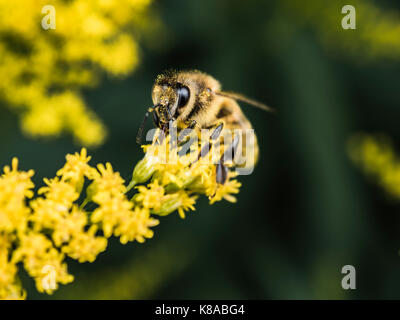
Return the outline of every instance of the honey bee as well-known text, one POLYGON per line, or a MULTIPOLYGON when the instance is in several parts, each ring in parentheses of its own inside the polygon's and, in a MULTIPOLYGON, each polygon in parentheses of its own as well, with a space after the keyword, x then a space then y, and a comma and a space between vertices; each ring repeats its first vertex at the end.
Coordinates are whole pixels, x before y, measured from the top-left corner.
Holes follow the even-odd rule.
MULTIPOLYGON (((237 93, 227 92, 222 91, 220 83, 211 76, 197 70, 183 71, 168 70, 162 74, 158 75, 152 89, 152 98, 154 105, 149 108, 139 129, 136 142, 141 143, 142 132, 147 118, 152 114, 155 126, 167 133, 171 121, 176 121, 179 132, 178 142, 182 141, 190 130, 197 129, 213 129, 209 143, 202 148, 202 155, 210 149, 212 144, 220 135, 223 129, 242 129, 242 133, 253 127, 242 111, 237 101, 241 101, 269 112, 274 110, 262 103, 255 101, 237 93)), ((235 149, 240 142, 242 151, 253 147, 252 159, 246 159, 245 166, 254 166, 257 161, 259 150, 256 135, 251 143, 246 145, 246 140, 243 136, 233 140, 230 148, 235 149)), ((226 181, 228 172, 223 159, 216 166, 216 178, 218 183, 222 184, 226 181)))

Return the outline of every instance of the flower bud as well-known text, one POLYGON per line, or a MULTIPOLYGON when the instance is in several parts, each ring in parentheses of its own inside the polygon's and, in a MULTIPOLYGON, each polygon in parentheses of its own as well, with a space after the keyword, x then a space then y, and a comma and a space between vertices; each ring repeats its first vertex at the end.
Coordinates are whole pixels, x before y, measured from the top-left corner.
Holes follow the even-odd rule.
POLYGON ((132 178, 132 182, 129 184, 134 184, 143 183, 149 180, 155 171, 155 166, 158 162, 158 157, 151 155, 146 154, 144 158, 138 162, 133 171, 132 178))
POLYGON ((182 204, 181 200, 178 194, 173 194, 166 196, 159 209, 155 210, 152 210, 152 213, 161 216, 165 216, 177 210, 182 204))

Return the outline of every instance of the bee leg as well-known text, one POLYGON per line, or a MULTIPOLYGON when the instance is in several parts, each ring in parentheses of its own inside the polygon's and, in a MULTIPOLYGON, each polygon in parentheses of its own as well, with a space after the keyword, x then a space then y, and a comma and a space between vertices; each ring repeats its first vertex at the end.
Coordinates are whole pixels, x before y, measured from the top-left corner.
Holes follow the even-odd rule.
POLYGON ((158 115, 157 112, 152 112, 153 116, 153 122, 156 127, 160 127, 160 120, 158 115))
POLYGON ((174 123, 175 119, 173 118, 169 120, 169 124, 168 131, 170 135, 170 143, 171 149, 173 149, 177 147, 177 140, 176 133, 177 135, 177 130, 176 126, 174 129, 174 123))
POLYGON ((153 119, 155 126, 161 129, 155 142, 155 144, 162 144, 164 140, 165 136, 165 129, 160 125, 160 121, 158 116, 156 112, 153 112, 153 119))
POLYGON ((235 157, 235 153, 237 149, 240 140, 240 136, 236 134, 232 142, 229 146, 225 151, 223 155, 219 161, 225 163, 227 160, 232 162, 235 157))
POLYGON ((168 120, 168 128, 167 126, 168 134, 169 132, 172 128, 173 126, 173 122, 176 120, 172 115, 170 110, 167 106, 166 113, 164 116, 168 116, 166 117, 168 120))
POLYGON ((169 105, 167 108, 168 120, 170 121, 172 121, 170 120, 175 121, 175 119, 172 114, 169 108, 169 105))
POLYGON ((212 133, 210 137, 210 139, 214 141, 215 140, 219 137, 223 129, 224 125, 224 123, 222 122, 218 124, 212 133))
POLYGON ((228 175, 228 169, 224 164, 222 160, 216 165, 216 182, 219 184, 223 184, 226 182, 228 175))
POLYGON ((174 129, 174 123, 176 120, 173 116, 170 109, 169 110, 169 105, 168 105, 164 113, 164 117, 168 120, 168 125, 164 128, 164 132, 165 134, 169 134, 171 138, 170 139, 170 143, 171 149, 174 149, 176 146, 177 148, 177 138, 176 136, 177 130, 176 126, 174 129))
POLYGON ((226 182, 228 175, 228 169, 226 165, 225 166, 225 161, 226 159, 230 160, 230 156, 232 155, 232 161, 234 158, 236 149, 240 140, 238 135, 236 135, 233 141, 229 147, 225 151, 219 162, 216 166, 216 182, 219 184, 223 184, 226 182))
POLYGON ((197 123, 195 120, 188 120, 186 124, 187 124, 187 127, 181 131, 178 137, 178 144, 182 142, 192 131, 195 127, 197 123))
POLYGON ((166 135, 164 130, 160 130, 160 131, 157 138, 155 142, 156 145, 160 145, 164 142, 166 135))
POLYGON ((202 147, 201 151, 199 152, 197 160, 198 160, 202 157, 206 156, 211 149, 212 142, 218 139, 221 134, 222 130, 223 130, 224 124, 222 121, 221 123, 219 123, 211 134, 210 137, 210 141, 206 143, 206 145, 202 147))

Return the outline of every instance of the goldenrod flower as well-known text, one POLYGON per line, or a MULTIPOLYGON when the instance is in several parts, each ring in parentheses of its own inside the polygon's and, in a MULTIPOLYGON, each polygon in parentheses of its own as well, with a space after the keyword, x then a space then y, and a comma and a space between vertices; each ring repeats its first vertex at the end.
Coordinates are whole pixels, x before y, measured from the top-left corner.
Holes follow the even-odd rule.
POLYGON ((25 299, 25 293, 17 282, 16 278, 17 268, 16 263, 10 260, 10 251, 12 243, 12 236, 5 234, 0 233, 0 299, 15 300, 25 299))
POLYGON ((84 232, 83 229, 73 232, 72 233, 71 239, 68 244, 62 247, 62 251, 67 254, 72 258, 77 260, 82 263, 83 262, 92 262, 96 259, 98 254, 106 249, 107 243, 107 238, 99 236, 95 236, 98 228, 96 225, 92 225, 87 232, 84 232))
MULTIPOLYGON (((400 39, 399 35, 400 25, 400 19, 397 11, 384 6, 376 6, 375 1, 367 0, 354 0, 350 1, 344 0, 327 1, 313 0, 308 0, 306 6, 302 0, 284 0, 277 3, 288 13, 291 21, 297 22, 301 25, 312 26, 321 42, 328 47, 335 50, 340 49, 347 54, 353 55, 357 59, 373 59, 377 58, 390 59, 400 59, 400 39), (341 20, 345 15, 341 13, 341 9, 345 6, 351 4, 356 10, 356 25, 357 29, 348 31, 342 29, 341 24, 341 20)), ((292 32, 288 34, 292 37, 292 32)))
POLYGON ((138 35, 148 27, 150 0, 112 0, 102 1, 72 0, 68 1, 58 0, 20 0, 16 2, 0 1, 0 31, 2 35, 0 42, 0 78, 0 91, 7 106, 15 109, 21 116, 21 123, 24 133, 35 136, 56 136, 65 132, 70 133, 80 144, 93 146, 102 143, 106 135, 106 129, 102 122, 86 104, 79 91, 83 87, 98 85, 102 70, 115 77, 125 76, 137 67, 139 60, 138 35), (52 5, 55 10, 55 29, 43 30, 41 21, 45 16, 41 9, 46 5, 52 5))
POLYGON ((120 240, 122 244, 135 240, 140 243, 144 242, 146 238, 152 238, 154 232, 149 228, 159 225, 159 220, 151 218, 149 210, 143 208, 137 207, 132 211, 130 212, 128 216, 125 217, 124 221, 117 226, 114 232, 115 236, 120 236, 120 240))
POLYGON ((101 164, 97 165, 99 174, 96 175, 92 184, 90 187, 90 190, 92 194, 92 199, 97 203, 101 204, 103 198, 108 198, 124 194, 125 190, 124 181, 118 172, 114 172, 111 164, 106 162, 106 166, 101 164))
POLYGON ((66 163, 62 169, 58 170, 57 175, 62 177, 62 181, 66 181, 76 187, 76 188, 79 193, 83 185, 85 175, 88 179, 92 179, 98 175, 97 171, 87 163, 91 160, 91 156, 87 156, 87 150, 83 147, 81 151, 82 152, 73 154, 74 155, 68 154, 66 157, 66 163))
POLYGON ((13 256, 14 261, 19 262, 23 262, 25 268, 30 276, 32 276, 35 280, 38 291, 41 292, 51 293, 58 288, 58 283, 66 284, 73 281, 73 276, 67 273, 67 266, 63 261, 64 255, 57 250, 49 239, 45 235, 34 232, 29 232, 19 237, 20 244, 14 253, 13 256), (54 271, 54 287, 50 287, 46 288, 44 285, 46 274, 44 271, 49 265, 54 271))
MULTIPOLYGON (((66 215, 62 215, 60 219, 57 220, 57 224, 52 227, 53 231, 52 238, 56 246, 59 247, 63 246, 63 245, 68 246, 75 238, 80 236, 84 233, 84 229, 87 224, 88 220, 87 213, 79 208, 75 205, 72 206, 71 212, 66 215)), ((64 246, 63 250, 65 250, 64 246)), ((67 253, 69 252, 63 251, 67 253)))
POLYGON ((137 188, 139 192, 135 197, 135 201, 141 204, 144 208, 148 209, 152 209, 156 210, 160 208, 161 204, 162 199, 163 201, 165 190, 163 186, 159 184, 158 180, 154 180, 156 181, 150 183, 147 187, 143 186, 141 186, 137 187, 137 188))
POLYGON ((394 148, 390 140, 387 136, 381 136, 362 134, 357 134, 350 139, 348 147, 349 155, 352 161, 361 168, 364 172, 378 183, 387 193, 395 198, 400 198, 400 157, 395 153, 394 148))
POLYGON ((12 232, 15 230, 24 231, 26 226, 28 216, 30 212, 30 209, 26 207, 26 198, 30 198, 34 195, 31 189, 35 186, 30 179, 34 174, 33 170, 26 172, 22 172, 18 171, 18 160, 14 157, 11 168, 8 166, 4 166, 4 174, 0 176, 0 231, 12 232))
POLYGON ((167 215, 175 211, 178 211, 178 213, 181 218, 185 218, 185 211, 191 210, 195 210, 194 206, 197 196, 191 196, 183 190, 178 191, 167 195, 162 198, 160 205, 157 209, 153 208, 153 212, 158 215, 163 216, 167 215))
MULTIPOLYGON (((132 182, 136 183, 144 179, 145 176, 148 179, 152 178, 152 182, 146 186, 141 186, 137 187, 138 193, 134 196, 133 200, 141 204, 155 214, 162 215, 166 215, 176 210, 183 219, 185 216, 184 211, 192 209, 195 202, 196 196, 190 197, 191 194, 204 194, 210 198, 210 204, 224 199, 234 203, 236 199, 231 195, 239 192, 240 183, 231 179, 235 177, 235 172, 228 172, 228 179, 224 185, 217 184, 216 179, 216 172, 215 165, 210 161, 214 150, 210 150, 209 154, 196 162, 198 152, 201 148, 197 145, 191 147, 191 152, 183 155, 179 155, 180 147, 171 147, 170 136, 167 136, 161 144, 154 143, 144 148, 146 155, 138 164, 134 170, 132 182)), ((217 150, 220 155, 224 147, 223 145, 217 150)), ((157 137, 159 133, 158 131, 155 136, 157 137)))
POLYGON ((34 230, 52 229, 56 230, 68 215, 74 201, 78 199, 79 195, 75 190, 74 186, 58 179, 60 178, 55 178, 50 180, 44 178, 44 180, 48 187, 39 188, 38 195, 44 194, 45 198, 38 197, 32 201, 30 205, 33 211, 30 219, 34 224, 34 230))
POLYGON ((229 180, 223 185, 217 185, 214 190, 215 190, 213 195, 209 197, 210 199, 210 204, 212 204, 223 199, 224 199, 230 202, 234 203, 238 200, 231 194, 237 194, 241 185, 241 183, 236 180, 229 180))
POLYGON ((85 149, 72 155, 67 155, 64 167, 58 170, 56 178, 44 179, 45 186, 39 189, 35 198, 32 190, 34 186, 31 180, 34 171, 18 171, 18 160, 13 158, 11 168, 6 166, 0 178, 0 299, 21 299, 26 297, 17 277, 17 264, 21 262, 27 272, 35 281, 38 291, 50 294, 61 284, 66 284, 74 280, 68 272, 64 257, 68 256, 80 262, 92 262, 106 249, 109 237, 116 236, 124 244, 131 241, 142 243, 153 236, 153 228, 160 223, 153 215, 165 216, 177 211, 181 218, 185 218, 185 211, 195 210, 195 203, 200 193, 209 197, 211 203, 225 199, 232 202, 237 200, 231 195, 239 192, 240 183, 234 179, 235 173, 230 170, 225 185, 216 184, 216 165, 203 159, 192 162, 196 157, 195 153, 179 155, 180 147, 172 147, 168 136, 163 143, 144 146, 146 154, 134 169, 133 179, 127 188, 124 181, 118 172, 114 171, 110 163, 100 164, 95 168, 89 164, 90 159, 85 149), (96 206, 92 212, 85 211, 85 207, 88 202, 93 202, 96 206), (129 200, 128 193, 138 182, 145 183, 135 187, 133 197, 129 200), (81 204, 77 203, 82 194, 87 196, 81 204))

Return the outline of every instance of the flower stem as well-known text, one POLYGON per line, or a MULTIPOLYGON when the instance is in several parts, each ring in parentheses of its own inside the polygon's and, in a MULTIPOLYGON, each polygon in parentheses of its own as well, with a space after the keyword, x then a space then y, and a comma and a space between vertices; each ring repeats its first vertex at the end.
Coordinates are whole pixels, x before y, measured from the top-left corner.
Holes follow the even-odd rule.
POLYGON ((89 198, 85 198, 85 199, 82 203, 79 208, 82 209, 86 206, 86 204, 90 201, 89 198))
POLYGON ((137 183, 136 181, 132 179, 131 181, 126 188, 125 193, 125 194, 129 192, 137 183))

